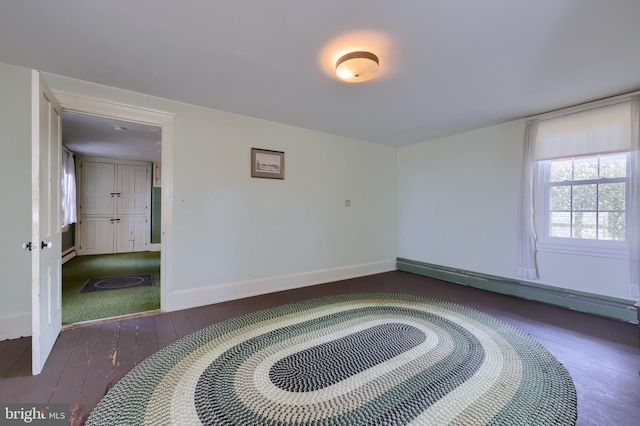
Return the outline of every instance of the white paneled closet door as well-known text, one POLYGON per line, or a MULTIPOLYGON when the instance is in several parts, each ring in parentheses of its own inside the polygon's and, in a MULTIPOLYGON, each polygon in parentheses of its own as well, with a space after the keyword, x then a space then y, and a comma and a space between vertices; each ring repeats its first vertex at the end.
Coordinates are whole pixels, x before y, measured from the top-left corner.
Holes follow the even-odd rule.
POLYGON ((81 250, 83 255, 114 253, 114 239, 115 219, 108 217, 82 217, 80 225, 82 229, 79 233, 81 250))
POLYGON ((148 202, 149 186, 148 166, 119 164, 117 166, 117 179, 116 216, 125 215, 146 215, 148 202))
POLYGON ((80 207, 82 215, 113 215, 114 213, 116 191, 115 190, 115 165, 111 163, 88 161, 83 161, 81 169, 81 186, 82 190, 80 207))
POLYGON ((146 238, 146 231, 148 228, 148 224, 146 218, 137 216, 132 217, 123 217, 117 220, 115 225, 116 227, 116 245, 115 249, 116 253, 146 251, 150 249, 146 238))
POLYGON ((81 158, 80 167, 81 180, 78 231, 77 236, 79 243, 78 254, 83 255, 145 251, 150 249, 150 208, 151 194, 150 165, 146 163, 90 157, 81 158))

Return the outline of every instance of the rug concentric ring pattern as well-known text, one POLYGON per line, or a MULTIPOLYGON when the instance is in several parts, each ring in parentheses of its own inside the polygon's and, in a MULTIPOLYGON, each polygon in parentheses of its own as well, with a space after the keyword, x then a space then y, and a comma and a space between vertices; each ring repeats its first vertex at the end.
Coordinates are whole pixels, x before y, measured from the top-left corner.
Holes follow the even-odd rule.
POLYGON ((345 295, 316 299, 257 312, 215 324, 183 338, 161 350, 137 366, 111 389, 90 415, 86 425, 271 425, 291 426, 368 425, 485 425, 573 425, 577 417, 577 402, 574 384, 565 368, 538 342, 522 331, 501 320, 459 305, 409 295, 377 293, 345 295))

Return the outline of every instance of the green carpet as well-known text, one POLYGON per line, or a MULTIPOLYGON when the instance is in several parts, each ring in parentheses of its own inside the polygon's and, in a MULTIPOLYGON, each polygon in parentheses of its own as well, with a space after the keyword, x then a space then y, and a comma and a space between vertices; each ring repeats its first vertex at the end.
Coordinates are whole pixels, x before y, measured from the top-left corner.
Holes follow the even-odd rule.
POLYGON ((238 317, 210 326, 176 341, 139 364, 112 388, 89 416, 86 425, 257 425, 285 426, 426 425, 574 425, 577 417, 576 391, 569 373, 541 344, 522 331, 499 319, 459 305, 410 295, 374 293, 335 296, 286 305, 238 317))
POLYGON ((105 255, 77 256, 62 266, 63 291, 62 302, 62 322, 66 324, 135 313, 152 310, 160 309, 160 252, 137 252, 105 255), (141 287, 100 292, 80 293, 88 279, 147 273, 152 273, 154 286, 141 287))

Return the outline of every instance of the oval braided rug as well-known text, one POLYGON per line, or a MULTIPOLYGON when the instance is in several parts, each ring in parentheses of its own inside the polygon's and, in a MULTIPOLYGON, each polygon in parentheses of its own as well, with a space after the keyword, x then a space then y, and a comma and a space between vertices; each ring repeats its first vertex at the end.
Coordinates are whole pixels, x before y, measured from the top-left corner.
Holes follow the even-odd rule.
POLYGON ((257 312, 215 324, 183 338, 161 350, 137 366, 112 388, 90 415, 86 425, 198 425, 319 425, 472 425, 493 424, 516 425, 575 425, 577 415, 575 387, 567 371, 542 345, 520 330, 496 318, 459 305, 407 295, 391 294, 355 294, 316 299, 257 312))

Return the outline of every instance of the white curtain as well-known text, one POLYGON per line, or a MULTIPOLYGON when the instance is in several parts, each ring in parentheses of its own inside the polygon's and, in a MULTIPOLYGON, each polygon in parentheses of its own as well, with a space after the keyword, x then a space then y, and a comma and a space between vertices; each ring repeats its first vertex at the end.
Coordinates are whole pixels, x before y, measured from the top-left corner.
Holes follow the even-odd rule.
POLYGON ((520 196, 518 210, 516 240, 516 259, 515 276, 532 280, 539 278, 536 260, 536 235, 534 223, 534 181, 536 173, 536 164, 534 160, 534 155, 535 143, 539 125, 539 120, 532 120, 527 122, 526 127, 524 143, 523 164, 520 189, 520 196))
POLYGON ((628 230, 630 265, 630 270, 629 295, 636 298, 640 297, 640 188, 640 97, 634 97, 631 102, 631 132, 630 175, 630 180, 629 197, 627 209, 629 215, 627 219, 628 226, 628 230))
POLYGON ((75 170, 74 155, 66 149, 63 149, 62 160, 62 198, 61 202, 62 212, 62 227, 77 222, 76 203, 76 187, 75 170))

